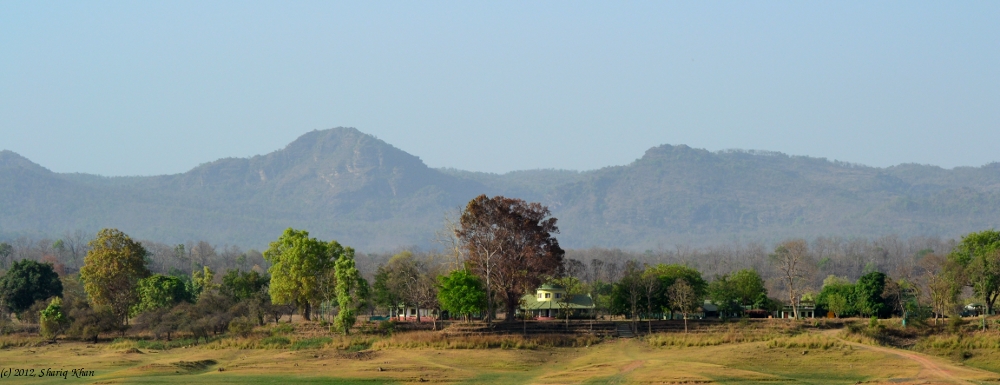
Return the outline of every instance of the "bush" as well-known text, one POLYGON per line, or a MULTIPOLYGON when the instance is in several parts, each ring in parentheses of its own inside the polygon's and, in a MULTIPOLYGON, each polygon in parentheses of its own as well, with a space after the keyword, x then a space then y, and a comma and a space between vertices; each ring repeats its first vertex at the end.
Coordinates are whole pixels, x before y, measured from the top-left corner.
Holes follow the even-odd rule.
POLYGON ((261 341, 261 345, 268 347, 276 347, 281 348, 290 345, 291 343, 290 339, 286 337, 282 336, 272 336, 265 338, 261 341))
POLYGON ((22 312, 17 314, 17 318, 23 323, 32 324, 38 324, 41 311, 47 308, 49 303, 49 299, 42 299, 44 300, 39 300, 34 303, 26 310, 22 312))
POLYGON ((294 332, 294 326, 291 324, 279 324, 275 326, 271 329, 272 335, 285 335, 290 334, 294 332))
POLYGON ((964 325, 966 325, 968 322, 961 317, 956 315, 952 315, 949 319, 947 327, 948 331, 953 334, 956 334, 961 332, 964 325))
POLYGON ((780 338, 769 341, 767 346, 770 348, 793 348, 816 349, 821 349, 825 350, 833 348, 843 348, 845 345, 840 341, 823 336, 811 335, 800 335, 794 337, 780 338))
POLYGON ((54 340, 62 331, 67 323, 67 319, 64 315, 62 309, 62 302, 60 298, 57 297, 52 299, 48 306, 40 312, 40 332, 43 337, 47 339, 54 340))
POLYGON ((256 322, 248 317, 244 316, 234 318, 229 324, 228 327, 228 332, 234 335, 242 337, 247 337, 252 333, 255 326, 256 322))
POLYGON ((382 321, 378 323, 378 327, 377 329, 379 333, 386 335, 391 335, 394 333, 396 326, 396 321, 386 320, 388 321, 382 321))
POLYGON ((72 337, 87 340, 91 340, 96 343, 100 333, 114 331, 124 331, 119 324, 117 317, 109 309, 93 310, 86 301, 74 301, 69 310, 71 322, 66 334, 72 337))
POLYGON ((308 338, 301 340, 296 341, 295 343, 291 345, 291 350, 312 349, 317 349, 322 348, 329 343, 332 342, 332 339, 328 337, 317 337, 313 338, 308 338))
POLYGON ((488 349, 492 348, 509 349, 535 349, 541 347, 583 347, 598 343, 600 338, 588 335, 581 336, 563 335, 541 335, 529 337, 518 335, 495 335, 491 334, 477 335, 450 336, 436 332, 409 332, 407 333, 399 333, 389 338, 377 341, 372 344, 372 348, 425 348, 448 349, 488 349))

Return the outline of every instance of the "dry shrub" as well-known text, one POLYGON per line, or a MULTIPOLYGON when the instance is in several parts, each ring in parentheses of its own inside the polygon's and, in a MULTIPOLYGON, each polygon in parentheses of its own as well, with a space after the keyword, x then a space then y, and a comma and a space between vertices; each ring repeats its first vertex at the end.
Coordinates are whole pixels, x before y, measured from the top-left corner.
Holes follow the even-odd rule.
POLYGON ((600 339, 593 336, 555 335, 540 335, 527 337, 519 335, 480 334, 458 335, 450 335, 438 332, 421 331, 417 332, 398 333, 388 338, 372 343, 372 348, 382 349, 387 348, 424 348, 447 349, 489 349, 493 348, 508 349, 535 349, 541 347, 582 347, 598 343, 600 339))
POLYGON ((660 347, 696 347, 755 342, 773 340, 777 338, 791 336, 801 333, 801 324, 784 322, 763 322, 750 324, 739 324, 735 323, 719 325, 694 333, 660 333, 649 336, 645 339, 651 346, 660 347))
POLYGON ((350 336, 334 335, 326 337, 290 336, 275 335, 264 338, 248 337, 220 338, 204 345, 208 349, 290 349, 294 350, 303 349, 328 349, 351 350, 362 350, 369 347, 377 339, 369 336, 350 336))
POLYGON ((842 341, 819 335, 801 334, 796 336, 778 338, 769 341, 767 345, 770 348, 784 348, 821 349, 842 348, 846 346, 842 341))
POLYGON ((0 337, 0 349, 16 348, 21 347, 33 346, 37 344, 40 340, 36 338, 32 338, 16 336, 6 336, 4 337, 0 337))
POLYGON ((981 349, 1000 350, 1000 333, 991 331, 989 332, 982 332, 972 333, 968 335, 932 335, 921 339, 915 346, 915 350, 924 350, 941 349, 945 350, 962 349, 981 349))

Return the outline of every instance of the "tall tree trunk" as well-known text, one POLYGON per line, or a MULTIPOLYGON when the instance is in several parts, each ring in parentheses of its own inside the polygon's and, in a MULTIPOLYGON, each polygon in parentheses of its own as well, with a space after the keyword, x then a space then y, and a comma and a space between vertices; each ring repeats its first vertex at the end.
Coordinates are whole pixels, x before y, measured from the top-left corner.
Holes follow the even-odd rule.
POLYGON ((506 310, 506 318, 505 322, 512 322, 516 321, 516 311, 518 302, 515 294, 511 293, 507 293, 506 310))
POLYGON ((798 313, 798 307, 795 301, 795 297, 794 293, 795 292, 790 289, 790 303, 793 310, 793 319, 797 320, 799 318, 798 313))
POLYGON ((305 321, 311 321, 311 303, 308 301, 306 301, 304 306, 303 309, 302 315, 305 321))
POLYGON ((687 313, 682 313, 682 316, 684 320, 685 333, 688 333, 688 326, 687 313))

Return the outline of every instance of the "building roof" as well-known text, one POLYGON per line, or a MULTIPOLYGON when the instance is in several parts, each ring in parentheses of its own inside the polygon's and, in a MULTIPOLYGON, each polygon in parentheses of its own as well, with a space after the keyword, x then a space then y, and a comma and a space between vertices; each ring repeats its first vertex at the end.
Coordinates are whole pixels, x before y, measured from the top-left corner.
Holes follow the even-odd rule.
POLYGON ((546 283, 537 288, 536 290, 544 290, 548 291, 555 290, 562 290, 565 288, 561 286, 556 284, 546 283))
MULTIPOLYGON (((555 299, 539 301, 538 300, 535 295, 525 295, 522 302, 521 309, 531 310, 540 309, 559 309, 566 308, 566 304, 562 304, 562 299, 555 299)), ((588 295, 584 294, 574 295, 568 304, 569 309, 594 309, 594 304, 592 298, 588 295)))

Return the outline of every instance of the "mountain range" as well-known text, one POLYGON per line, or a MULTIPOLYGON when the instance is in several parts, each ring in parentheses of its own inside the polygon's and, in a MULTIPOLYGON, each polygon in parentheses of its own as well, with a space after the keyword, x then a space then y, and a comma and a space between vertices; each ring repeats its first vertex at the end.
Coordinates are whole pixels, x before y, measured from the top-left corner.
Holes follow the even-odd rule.
POLYGON ((882 168, 762 151, 709 151, 681 145, 654 146, 633 163, 589 171, 533 170, 496 174, 427 167, 419 158, 351 127, 308 132, 281 150, 248 158, 228 158, 206 163, 182 174, 140 177, 107 177, 85 174, 55 173, 11 151, 0 151, 0 238, 55 236, 78 229, 94 232, 103 227, 115 227, 137 238, 177 244, 192 239, 261 249, 288 227, 306 229, 320 239, 334 239, 363 251, 382 251, 414 246, 434 248, 435 233, 444 229, 444 219, 479 194, 510 196, 545 203, 559 221, 561 245, 568 248, 609 247, 637 250, 713 244, 736 241, 771 242, 788 238, 824 236, 871 237, 888 234, 953 237, 972 231, 996 227, 1000 221, 1000 164, 949 169, 926 165, 907 164, 882 168))

